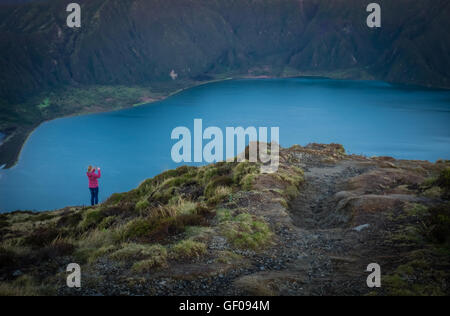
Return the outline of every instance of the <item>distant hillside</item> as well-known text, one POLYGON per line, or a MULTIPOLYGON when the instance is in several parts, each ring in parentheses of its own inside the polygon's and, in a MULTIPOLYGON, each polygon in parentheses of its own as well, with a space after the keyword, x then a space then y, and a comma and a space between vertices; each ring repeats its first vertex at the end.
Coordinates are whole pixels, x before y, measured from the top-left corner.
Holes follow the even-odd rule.
POLYGON ((211 1, 201 0, 79 0, 82 7, 82 29, 70 30, 65 24, 66 16, 65 7, 70 1, 52 1, 32 2, 26 5, 4 6, 0 9, 0 43, 1 47, 0 62, 0 96, 12 102, 23 101, 24 96, 61 85, 86 84, 148 84, 173 81, 169 75, 172 69, 178 74, 178 79, 206 79, 213 75, 228 72, 247 73, 253 69, 269 75, 279 75, 286 71, 321 72, 356 70, 354 77, 364 73, 382 80, 439 87, 450 87, 450 37, 447 31, 450 27, 450 4, 447 0, 424 1, 407 0, 389 1, 378 1, 382 7, 382 29, 371 30, 365 25, 367 0, 282 0, 278 1, 226 0, 211 1))

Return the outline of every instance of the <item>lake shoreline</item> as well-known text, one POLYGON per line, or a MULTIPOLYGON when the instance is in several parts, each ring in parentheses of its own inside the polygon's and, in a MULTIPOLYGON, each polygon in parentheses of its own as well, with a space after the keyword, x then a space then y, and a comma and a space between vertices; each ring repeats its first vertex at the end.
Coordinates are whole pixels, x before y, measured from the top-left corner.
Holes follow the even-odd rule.
MULTIPOLYGON (((23 147, 17 166, 0 172, 0 184, 3 188, 0 195, 0 208, 4 211, 57 209, 66 205, 80 205, 89 201, 84 172, 87 165, 101 165, 105 175, 99 200, 103 200, 115 192, 123 192, 134 188, 143 181, 164 171, 177 168, 182 163, 195 166, 208 162, 206 153, 201 164, 194 163, 192 157, 185 157, 180 161, 173 153, 173 148, 178 142, 170 136, 177 127, 186 127, 192 134, 184 136, 186 140, 200 134, 199 127, 195 128, 195 119, 202 118, 204 127, 218 127, 222 132, 231 127, 280 128, 280 145, 286 148, 297 144, 305 146, 311 143, 326 144, 334 143, 344 145, 348 155, 356 154, 366 157, 380 157, 389 156, 399 160, 436 161, 450 157, 448 125, 450 118, 450 93, 403 87, 379 81, 342 80, 308 77, 281 79, 256 79, 252 78, 228 80, 186 90, 176 89, 179 94, 161 101, 142 106, 144 102, 156 101, 156 95, 140 90, 133 94, 123 88, 122 98, 109 103, 109 108, 119 109, 118 104, 133 104, 134 107, 118 111, 80 116, 47 122, 34 132, 23 147), (138 95, 134 100, 128 97, 138 95)), ((91 99, 67 98, 74 101, 79 100, 86 110, 89 101, 109 98, 112 89, 95 88, 90 90, 91 99)), ((218 146, 224 149, 214 161, 223 160, 226 146, 230 143, 225 137, 218 146)), ((262 134, 260 141, 267 141, 262 134)), ((204 139, 203 148, 208 141, 204 139)))
POLYGON ((82 112, 77 112, 70 114, 61 116, 57 116, 44 120, 38 122, 32 126, 28 125, 19 126, 11 131, 11 128, 0 130, 0 132, 4 134, 4 138, 0 144, 0 166, 4 166, 0 170, 13 168, 18 162, 23 148, 29 138, 36 129, 44 123, 58 119, 86 115, 111 112, 132 108, 138 106, 146 105, 161 101, 189 89, 208 84, 230 80, 247 79, 277 79, 310 77, 337 79, 349 79, 344 76, 337 75, 335 78, 331 74, 326 75, 322 74, 298 74, 286 76, 252 75, 238 75, 229 77, 219 78, 197 83, 178 89, 158 98, 152 98, 150 101, 137 104, 130 104, 114 109, 106 109, 101 107, 97 110, 82 112))
MULTIPOLYGON (((188 82, 187 86, 170 92, 144 98, 141 103, 129 103, 123 106, 118 106, 114 108, 107 108, 106 104, 108 100, 90 108, 65 115, 56 116, 39 121, 34 124, 21 125, 0 130, 5 136, 0 144, 0 165, 5 169, 13 168, 18 162, 23 148, 29 138, 36 129, 44 123, 58 119, 78 116, 112 112, 150 104, 164 100, 189 89, 213 83, 231 80, 250 79, 277 79, 300 78, 318 78, 340 80, 373 81, 377 79, 353 70, 344 70, 332 73, 322 72, 296 72, 283 75, 249 74, 231 74, 228 76, 219 77, 203 82, 188 82)), ((430 89, 434 89, 431 87, 422 86, 416 88, 430 89)), ((417 86, 405 85, 408 87, 415 87, 417 86)))

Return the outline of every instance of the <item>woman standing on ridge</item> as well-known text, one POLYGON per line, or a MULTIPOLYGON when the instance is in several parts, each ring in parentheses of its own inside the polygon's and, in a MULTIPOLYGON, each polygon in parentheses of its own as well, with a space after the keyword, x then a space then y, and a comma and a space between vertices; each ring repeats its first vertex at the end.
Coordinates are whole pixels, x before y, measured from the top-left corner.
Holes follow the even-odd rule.
POLYGON ((100 168, 97 168, 98 172, 98 175, 96 172, 96 168, 89 166, 87 172, 87 176, 89 180, 89 187, 91 194, 91 205, 93 206, 98 204, 98 197, 99 189, 98 180, 101 176, 101 173, 100 168))

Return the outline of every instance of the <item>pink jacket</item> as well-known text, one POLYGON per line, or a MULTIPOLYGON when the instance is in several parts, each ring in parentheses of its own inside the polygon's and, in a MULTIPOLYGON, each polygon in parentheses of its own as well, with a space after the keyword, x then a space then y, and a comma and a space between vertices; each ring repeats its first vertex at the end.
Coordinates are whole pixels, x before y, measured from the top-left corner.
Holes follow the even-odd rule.
POLYGON ((98 180, 101 176, 101 172, 102 171, 98 170, 98 174, 96 174, 95 169, 94 171, 86 173, 89 180, 89 188, 98 188, 98 180))

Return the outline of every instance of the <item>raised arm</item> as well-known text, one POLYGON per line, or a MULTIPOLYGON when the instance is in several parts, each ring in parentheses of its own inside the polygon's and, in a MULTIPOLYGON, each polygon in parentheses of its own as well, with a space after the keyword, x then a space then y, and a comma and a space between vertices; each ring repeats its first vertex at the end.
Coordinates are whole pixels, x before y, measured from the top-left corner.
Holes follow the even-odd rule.
POLYGON ((98 174, 94 174, 96 173, 93 174, 97 177, 95 178, 101 178, 101 171, 99 167, 98 169, 98 174))

